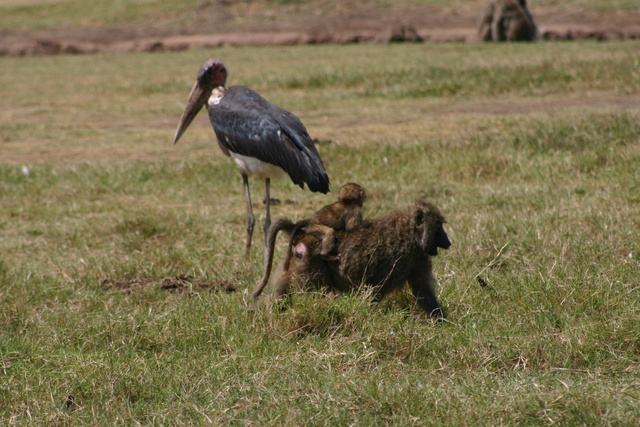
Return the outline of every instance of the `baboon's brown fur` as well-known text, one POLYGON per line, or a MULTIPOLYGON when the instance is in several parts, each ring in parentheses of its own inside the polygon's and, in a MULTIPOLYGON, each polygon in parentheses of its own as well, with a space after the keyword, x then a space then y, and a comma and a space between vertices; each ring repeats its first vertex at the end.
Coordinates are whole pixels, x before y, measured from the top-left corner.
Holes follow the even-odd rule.
MULTIPOLYGON (((335 233, 337 251, 341 260, 337 263, 324 260, 317 252, 321 241, 313 235, 301 234, 295 242, 294 250, 296 254, 287 268, 283 270, 277 281, 276 297, 288 294, 291 283, 295 282, 303 289, 327 288, 341 292, 352 290, 364 285, 371 288, 375 299, 379 300, 392 291, 401 287, 408 282, 419 306, 432 317, 445 317, 435 293, 436 280, 433 275, 431 257, 436 256, 438 248, 448 249, 451 244, 443 227, 445 219, 436 206, 418 200, 415 205, 395 211, 379 219, 367 221, 353 231, 339 231, 335 233)), ((279 220, 280 229, 293 230, 294 224, 288 220, 279 220)), ((266 282, 265 278, 254 295, 259 294, 266 282)))
POLYGON ((532 16, 529 11, 525 0, 491 0, 486 10, 479 23, 478 32, 480 39, 484 41, 531 41, 537 39, 537 29, 532 16))
POLYGON ((314 253, 328 260, 333 260, 337 258, 328 256, 334 249, 335 243, 334 230, 353 230, 361 225, 363 220, 362 206, 366 198, 366 190, 357 183, 348 183, 341 187, 337 201, 320 209, 310 217, 293 224, 287 219, 280 220, 273 225, 267 235, 267 252, 265 258, 265 272, 259 286, 253 294, 254 298, 258 297, 262 292, 268 281, 271 270, 275 241, 278 231, 283 230, 291 235, 283 269, 288 269, 290 260, 293 255, 292 246, 297 237, 299 232, 304 231, 304 233, 315 237, 314 244, 314 253))
POLYGON ((361 225, 363 220, 362 206, 366 199, 366 193, 363 187, 355 183, 348 183, 341 187, 337 201, 320 209, 309 218, 298 222, 291 234, 289 250, 298 232, 303 229, 306 234, 310 234, 318 237, 321 241, 321 245, 319 255, 326 256, 334 249, 334 231, 344 230, 349 231, 353 230, 361 225))

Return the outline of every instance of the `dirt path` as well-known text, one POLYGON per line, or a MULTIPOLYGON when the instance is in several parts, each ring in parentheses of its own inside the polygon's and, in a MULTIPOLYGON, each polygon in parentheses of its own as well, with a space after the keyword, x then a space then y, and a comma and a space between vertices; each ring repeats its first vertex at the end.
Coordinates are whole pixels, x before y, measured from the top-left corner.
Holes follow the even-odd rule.
MULTIPOLYGON (((285 45, 318 43, 388 42, 393 33, 402 28, 412 28, 427 42, 476 42, 476 23, 483 10, 484 2, 473 2, 464 7, 442 8, 408 6, 402 7, 377 7, 365 2, 354 1, 345 6, 340 2, 322 1, 271 8, 264 7, 253 10, 245 3, 242 11, 233 2, 205 1, 185 19, 186 23, 178 27, 160 23, 131 26, 103 26, 33 31, 0 31, 0 55, 11 56, 70 54, 172 51, 228 45, 285 45)), ((543 38, 570 40, 578 39, 619 40, 629 38, 640 38, 640 11, 600 14, 589 11, 559 11, 558 7, 552 8, 531 7, 533 13, 543 38)))

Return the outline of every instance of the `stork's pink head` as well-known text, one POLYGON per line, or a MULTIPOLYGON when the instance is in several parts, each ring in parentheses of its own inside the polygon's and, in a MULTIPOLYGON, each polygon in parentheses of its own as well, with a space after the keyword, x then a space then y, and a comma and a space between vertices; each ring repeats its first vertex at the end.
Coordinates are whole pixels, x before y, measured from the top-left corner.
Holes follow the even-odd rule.
POLYGON ((225 65, 220 59, 209 59, 202 67, 199 72, 197 80, 201 86, 206 87, 224 86, 226 82, 227 72, 225 65))
POLYGON ((174 145, 193 120, 198 113, 206 104, 208 99, 211 95, 213 89, 220 86, 224 86, 227 76, 227 71, 223 62, 216 59, 209 59, 201 68, 198 74, 197 80, 190 94, 174 137, 174 145))

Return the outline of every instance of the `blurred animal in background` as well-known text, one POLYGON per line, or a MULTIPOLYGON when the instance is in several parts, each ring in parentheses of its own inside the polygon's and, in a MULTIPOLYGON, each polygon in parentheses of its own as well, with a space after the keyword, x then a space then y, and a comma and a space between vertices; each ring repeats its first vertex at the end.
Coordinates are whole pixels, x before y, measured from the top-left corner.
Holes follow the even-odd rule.
POLYGON ((529 11, 527 5, 526 0, 491 0, 486 10, 479 23, 478 28, 479 38, 483 41, 532 41, 538 38, 538 31, 532 16, 529 11))
POLYGON ((199 71, 196 82, 191 92, 174 137, 174 145, 191 123, 202 107, 206 106, 220 149, 234 160, 242 176, 246 200, 247 222, 247 233, 245 251, 249 253, 255 221, 249 190, 248 176, 252 174, 265 178, 266 196, 266 217, 264 227, 266 247, 266 235, 270 227, 270 179, 288 175, 294 183, 304 189, 305 182, 311 191, 325 193, 329 192, 329 180, 321 159, 306 129, 300 120, 292 113, 274 105, 249 88, 242 86, 225 87, 227 76, 227 70, 222 60, 212 59, 206 62, 199 71))
POLYGON ((396 24, 386 28, 386 29, 376 35, 373 42, 382 43, 405 42, 423 42, 424 40, 413 26, 402 24, 396 24))

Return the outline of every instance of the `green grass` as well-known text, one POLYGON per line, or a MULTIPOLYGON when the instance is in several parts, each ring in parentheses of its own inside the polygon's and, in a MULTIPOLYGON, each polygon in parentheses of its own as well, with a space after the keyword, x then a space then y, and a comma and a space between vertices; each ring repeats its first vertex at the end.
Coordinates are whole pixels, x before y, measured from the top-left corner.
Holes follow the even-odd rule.
MULTIPOLYGON (((315 46, 221 49, 181 53, 1 58, 0 153, 0 413, 4 423, 26 425, 112 424, 407 425, 636 425, 640 419, 640 327, 640 242, 640 137, 638 41, 615 43, 545 43, 525 46, 448 44, 401 46, 315 46), (364 211, 371 218, 421 197, 434 203, 446 214, 453 247, 434 259, 439 295, 450 317, 440 325, 425 318, 406 289, 375 306, 363 295, 332 296, 295 294, 292 308, 282 313, 268 303, 253 305, 249 295, 261 275, 261 232, 257 230, 250 260, 243 260, 244 206, 240 177, 232 163, 217 150, 207 119, 199 117, 176 147, 170 141, 197 69, 207 57, 222 57, 230 67, 230 84, 246 84, 301 117, 314 137, 331 143, 318 145, 335 189, 348 180, 362 183, 370 195, 364 211), (232 283, 238 291, 230 293, 196 287, 180 293, 161 288, 160 279, 181 274, 216 283, 232 283), (139 281, 129 287, 108 286, 104 279, 139 281), (508 112, 494 115, 494 105, 502 105, 508 112)), ((273 185, 272 196, 299 202, 273 207, 274 216, 304 217, 335 198, 302 191, 288 181, 273 185)), ((259 224, 263 221, 262 183, 251 181, 259 224)))
POLYGON ((196 0, 187 0, 180 2, 174 2, 163 0, 140 0, 136 1, 112 0, 96 0, 90 4, 79 0, 52 1, 48 0, 16 1, 10 0, 0 8, 4 14, 1 28, 15 30, 31 30, 65 28, 83 28, 104 25, 126 25, 140 23, 150 24, 155 21, 167 24, 175 22, 175 16, 185 16, 201 2, 196 0))

